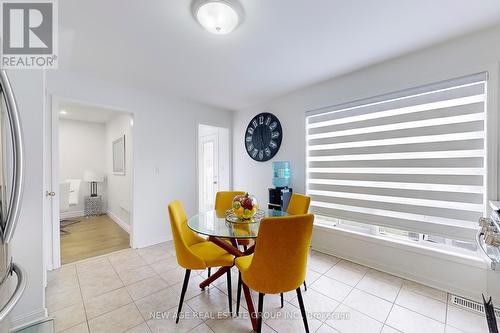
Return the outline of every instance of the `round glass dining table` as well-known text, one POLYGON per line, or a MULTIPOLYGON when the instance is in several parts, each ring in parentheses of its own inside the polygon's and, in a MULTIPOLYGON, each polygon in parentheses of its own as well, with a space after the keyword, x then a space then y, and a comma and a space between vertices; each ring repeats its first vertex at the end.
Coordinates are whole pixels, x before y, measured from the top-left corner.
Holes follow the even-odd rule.
MULTIPOLYGON (((238 248, 238 240, 249 239, 257 239, 260 225, 260 220, 253 222, 231 222, 226 220, 225 211, 217 211, 213 210, 204 213, 200 213, 189 218, 188 221, 188 227, 196 233, 208 236, 208 240, 237 257, 248 255, 253 253, 254 249, 254 244, 242 251, 238 248)), ((256 315, 249 289, 243 282, 242 286, 253 329, 256 330, 257 326, 256 315)), ((229 271, 230 267, 220 267, 216 272, 199 284, 199 288, 203 289, 220 277, 229 271)), ((289 215, 285 212, 274 210, 264 210, 264 217, 281 217, 289 215)), ((239 303, 239 295, 238 297, 238 305, 239 303)), ((229 295, 231 293, 229 288, 229 295)))
MULTIPOLYGON (((189 218, 188 223, 189 228, 195 232, 204 235, 214 237, 232 239, 253 239, 257 238, 260 225, 260 220, 255 222, 231 222, 226 220, 225 211, 220 211, 212 210, 204 213, 200 213, 189 218)), ((263 211, 265 217, 280 217, 289 215, 286 212, 269 209, 263 211)))

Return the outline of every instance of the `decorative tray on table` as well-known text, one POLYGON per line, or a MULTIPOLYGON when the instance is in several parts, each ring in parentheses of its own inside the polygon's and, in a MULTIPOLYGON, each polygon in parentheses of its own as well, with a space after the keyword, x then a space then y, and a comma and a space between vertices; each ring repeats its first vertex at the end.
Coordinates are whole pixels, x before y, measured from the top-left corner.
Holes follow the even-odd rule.
POLYGON ((255 213, 251 218, 247 219, 240 218, 230 209, 225 212, 225 218, 227 222, 234 223, 254 223, 258 222, 263 218, 265 217, 265 211, 260 209, 257 209, 255 213))

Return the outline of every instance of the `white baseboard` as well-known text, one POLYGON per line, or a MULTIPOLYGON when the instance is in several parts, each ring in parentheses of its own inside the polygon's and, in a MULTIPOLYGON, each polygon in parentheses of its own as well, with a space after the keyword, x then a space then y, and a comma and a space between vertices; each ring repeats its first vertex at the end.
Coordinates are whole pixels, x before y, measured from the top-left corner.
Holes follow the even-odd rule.
POLYGON ((437 253, 435 255, 426 250, 415 249, 401 244, 394 246, 391 241, 372 240, 368 235, 359 236, 346 231, 319 226, 315 226, 315 230, 313 234, 312 248, 321 252, 332 255, 376 269, 394 275, 442 290, 476 300, 480 299, 481 294, 487 291, 487 265, 479 260, 477 261, 459 258, 453 258, 437 253))
POLYGON ((130 225, 126 223, 126 222, 122 220, 115 214, 110 210, 107 210, 106 214, 117 224, 125 231, 130 234, 130 225))
POLYGON ((11 319, 11 327, 12 327, 11 331, 14 331, 32 324, 46 320, 48 317, 47 309, 45 308, 41 308, 30 313, 17 316, 11 319))
POLYGON ((67 212, 61 212, 60 215, 60 219, 67 219, 79 217, 83 217, 84 215, 84 211, 69 211, 67 212))

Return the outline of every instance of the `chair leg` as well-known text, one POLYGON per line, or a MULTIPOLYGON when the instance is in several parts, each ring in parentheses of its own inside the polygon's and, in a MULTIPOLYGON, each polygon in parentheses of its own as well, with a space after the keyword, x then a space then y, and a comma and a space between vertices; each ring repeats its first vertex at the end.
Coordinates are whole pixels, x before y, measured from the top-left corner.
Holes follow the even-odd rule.
POLYGON ((300 287, 296 289, 298 299, 302 317, 304 324, 306 333, 309 333, 308 323, 307 321, 307 317, 305 309, 301 291, 301 289, 300 287))
POLYGON ((176 324, 179 322, 179 316, 181 311, 184 298, 188 285, 188 283, 191 271, 190 269, 186 269, 184 280, 181 293, 178 309, 177 313, 176 324))
POLYGON ((239 311, 241 295, 241 291, 242 287, 241 282, 241 273, 239 272, 238 278, 237 293, 237 297, 236 312, 236 316, 240 315, 239 314, 239 311))
POLYGON ((305 280, 303 284, 304 286, 304 290, 307 291, 307 285, 305 280))
POLYGON ((208 277, 212 276, 211 275, 211 267, 209 267, 208 270, 208 277))
POLYGON ((284 298, 283 293, 280 293, 281 303, 281 308, 285 307, 284 306, 284 298))
POLYGON ((232 317, 232 293, 231 274, 231 270, 230 268, 227 272, 227 287, 228 295, 229 309, 230 317, 232 317))
POLYGON ((263 310, 264 296, 266 294, 260 293, 259 294, 258 306, 257 317, 257 333, 261 333, 262 325, 263 310))

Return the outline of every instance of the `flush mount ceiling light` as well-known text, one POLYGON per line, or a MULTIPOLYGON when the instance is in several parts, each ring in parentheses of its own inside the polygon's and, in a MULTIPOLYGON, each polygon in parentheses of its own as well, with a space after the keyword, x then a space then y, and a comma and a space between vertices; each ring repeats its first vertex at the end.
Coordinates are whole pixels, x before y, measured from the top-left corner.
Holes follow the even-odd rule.
POLYGON ((199 0, 193 2, 193 15, 200 24, 203 27, 208 31, 215 34, 221 34, 219 35, 227 34, 234 30, 242 19, 242 8, 236 1, 222 0, 199 0))

